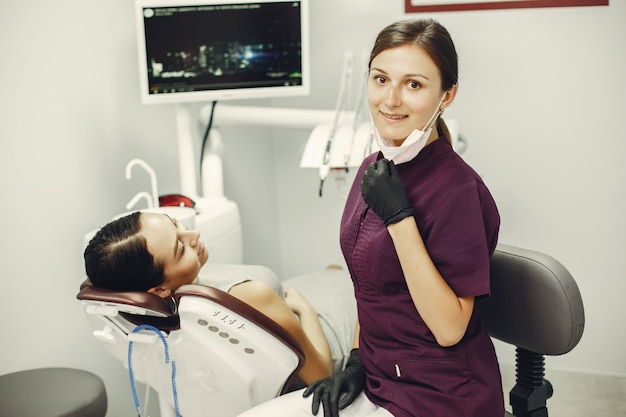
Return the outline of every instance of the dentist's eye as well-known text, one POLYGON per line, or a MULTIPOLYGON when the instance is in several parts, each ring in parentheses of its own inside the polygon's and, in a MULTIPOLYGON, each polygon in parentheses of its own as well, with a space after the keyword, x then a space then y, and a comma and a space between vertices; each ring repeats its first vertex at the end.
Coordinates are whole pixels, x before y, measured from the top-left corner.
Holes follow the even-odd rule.
POLYGON ((386 77, 383 75, 379 73, 372 73, 374 74, 370 74, 370 78, 372 81, 373 82, 377 84, 385 84, 387 81, 386 77))
POLYGON ((419 82, 415 81, 409 81, 407 84, 409 88, 413 89, 417 89, 421 87, 421 84, 419 82))

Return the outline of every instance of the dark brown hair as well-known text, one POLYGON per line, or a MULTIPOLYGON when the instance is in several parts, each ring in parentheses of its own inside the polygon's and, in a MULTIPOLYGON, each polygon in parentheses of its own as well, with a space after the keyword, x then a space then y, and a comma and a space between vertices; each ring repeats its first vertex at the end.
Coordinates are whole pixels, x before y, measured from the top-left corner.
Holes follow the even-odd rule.
MULTIPOLYGON (((458 56, 452 39, 447 29, 435 20, 429 19, 408 19, 393 23, 381 30, 376 39, 370 55, 368 68, 371 68, 372 60, 379 54, 388 49, 402 46, 407 44, 420 47, 428 54, 439 69, 442 81, 441 88, 445 92, 458 83, 458 56)), ((445 133, 451 139, 445 122, 440 118, 437 125, 440 134, 445 133)))
POLYGON ((160 285, 164 280, 163 266, 155 262, 153 257, 148 251, 145 238, 141 233, 140 212, 134 212, 111 222, 102 227, 91 240, 84 251, 85 268, 89 280, 97 287, 118 291, 146 291, 151 288, 160 285))

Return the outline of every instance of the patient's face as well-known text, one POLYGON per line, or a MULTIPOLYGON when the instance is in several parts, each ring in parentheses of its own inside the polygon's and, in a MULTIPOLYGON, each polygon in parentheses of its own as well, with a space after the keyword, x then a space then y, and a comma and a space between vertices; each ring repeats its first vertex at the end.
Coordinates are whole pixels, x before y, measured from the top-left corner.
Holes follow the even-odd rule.
POLYGON ((201 241, 199 232, 187 230, 185 226, 176 222, 166 215, 153 213, 142 213, 140 218, 142 232, 146 240, 148 250, 156 260, 163 264, 165 279, 163 286, 173 290, 182 285, 192 283, 198 275, 199 271, 208 259, 208 252, 201 241))

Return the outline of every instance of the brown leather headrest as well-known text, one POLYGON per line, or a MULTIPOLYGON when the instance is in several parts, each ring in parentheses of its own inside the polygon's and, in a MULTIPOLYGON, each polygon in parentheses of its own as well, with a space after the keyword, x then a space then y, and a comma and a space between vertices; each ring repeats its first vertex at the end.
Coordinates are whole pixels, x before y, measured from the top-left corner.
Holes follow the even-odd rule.
POLYGON ((134 324, 150 324, 162 330, 173 330, 179 328, 179 319, 176 310, 176 306, 170 301, 149 293, 142 291, 113 291, 96 287, 87 279, 81 284, 77 299, 84 301, 89 301, 105 305, 115 306, 120 308, 120 314, 134 324))

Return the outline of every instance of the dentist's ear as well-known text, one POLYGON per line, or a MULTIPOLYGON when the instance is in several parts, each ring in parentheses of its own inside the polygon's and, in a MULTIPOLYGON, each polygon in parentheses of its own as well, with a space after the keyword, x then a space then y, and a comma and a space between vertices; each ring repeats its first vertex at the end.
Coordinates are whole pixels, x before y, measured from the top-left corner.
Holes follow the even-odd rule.
POLYGON ((168 288, 163 286, 157 286, 151 288, 146 291, 149 293, 155 295, 161 298, 166 298, 170 297, 171 293, 171 289, 168 288))
POLYGON ((445 92, 443 101, 442 102, 440 110, 443 112, 447 107, 451 105, 455 98, 457 93, 458 88, 456 84, 455 83, 452 87, 445 92))

